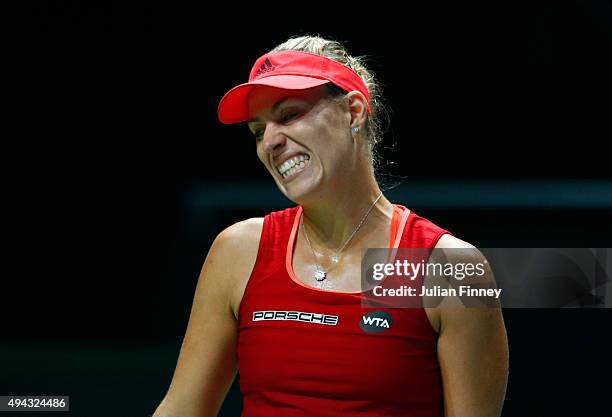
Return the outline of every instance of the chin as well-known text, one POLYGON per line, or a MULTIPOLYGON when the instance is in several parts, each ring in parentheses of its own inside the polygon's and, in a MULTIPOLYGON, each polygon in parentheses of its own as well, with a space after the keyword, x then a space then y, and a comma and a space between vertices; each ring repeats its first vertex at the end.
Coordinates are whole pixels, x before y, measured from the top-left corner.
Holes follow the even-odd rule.
POLYGON ((323 175, 316 165, 307 164, 304 168, 299 170, 285 178, 280 177, 277 172, 272 175, 280 191, 290 200, 297 204, 303 205, 309 201, 313 200, 317 197, 318 191, 323 181, 323 175))

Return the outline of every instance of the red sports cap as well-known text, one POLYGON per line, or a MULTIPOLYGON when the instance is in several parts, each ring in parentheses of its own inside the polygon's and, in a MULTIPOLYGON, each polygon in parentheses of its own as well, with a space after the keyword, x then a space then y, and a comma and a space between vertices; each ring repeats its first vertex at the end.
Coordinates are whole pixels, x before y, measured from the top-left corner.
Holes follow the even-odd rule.
POLYGON ((248 111, 247 98, 252 89, 260 85, 292 90, 299 90, 311 88, 331 82, 345 91, 360 91, 366 98, 367 111, 371 113, 370 104, 370 96, 367 88, 361 77, 353 70, 339 62, 317 54, 301 51, 279 51, 266 54, 257 59, 251 70, 248 82, 234 87, 223 96, 218 107, 218 119, 225 124, 239 123, 249 120, 250 116, 248 111))

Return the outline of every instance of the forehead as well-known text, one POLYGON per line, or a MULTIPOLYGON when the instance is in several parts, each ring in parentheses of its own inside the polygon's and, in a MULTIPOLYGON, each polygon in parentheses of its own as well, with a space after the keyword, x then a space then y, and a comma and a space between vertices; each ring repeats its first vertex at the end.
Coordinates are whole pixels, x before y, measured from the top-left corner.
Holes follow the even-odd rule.
POLYGON ((295 103, 306 103, 313 104, 326 95, 326 91, 325 86, 321 86, 304 90, 287 90, 263 86, 253 88, 247 98, 247 103, 249 114, 249 122, 253 122, 258 120, 267 112, 272 112, 286 104, 295 103))

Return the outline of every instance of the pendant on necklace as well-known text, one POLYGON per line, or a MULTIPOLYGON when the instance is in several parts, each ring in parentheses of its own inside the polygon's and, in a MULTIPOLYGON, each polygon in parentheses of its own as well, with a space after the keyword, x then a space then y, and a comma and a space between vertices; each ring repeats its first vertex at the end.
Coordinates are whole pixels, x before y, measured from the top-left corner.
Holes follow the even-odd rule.
POLYGON ((326 279, 326 277, 327 273, 324 271, 318 268, 315 271, 314 278, 318 281, 322 281, 326 279))

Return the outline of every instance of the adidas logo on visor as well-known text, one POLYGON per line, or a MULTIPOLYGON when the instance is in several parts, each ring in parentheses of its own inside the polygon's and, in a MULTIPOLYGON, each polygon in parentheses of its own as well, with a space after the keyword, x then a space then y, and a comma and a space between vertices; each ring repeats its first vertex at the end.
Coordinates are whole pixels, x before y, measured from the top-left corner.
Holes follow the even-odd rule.
POLYGON ((267 72, 269 72, 275 70, 275 68, 270 61, 269 58, 266 58, 265 61, 260 67, 257 71, 255 77, 258 77, 267 72))

